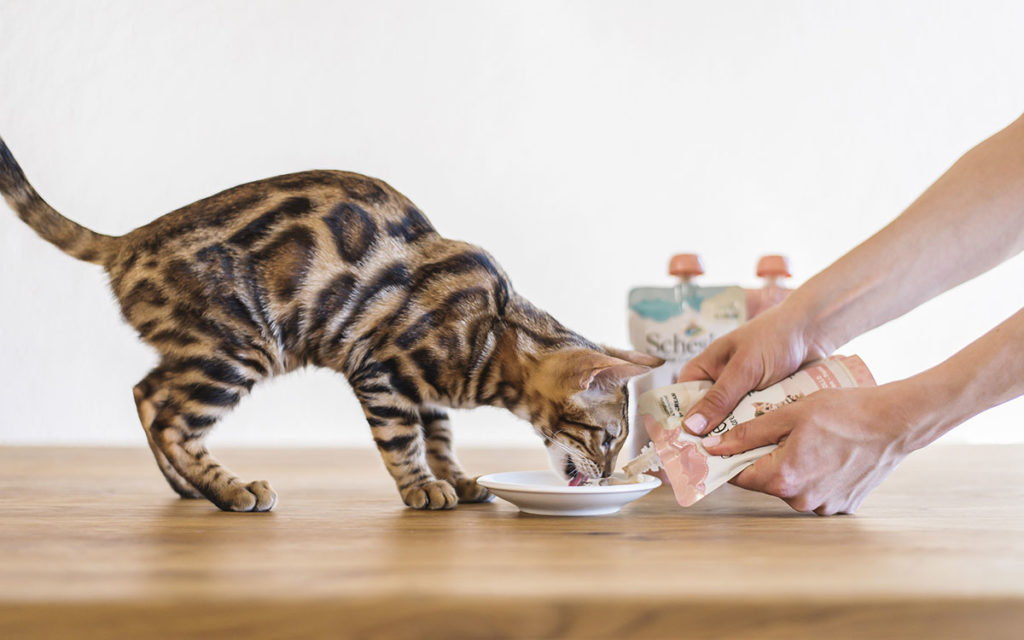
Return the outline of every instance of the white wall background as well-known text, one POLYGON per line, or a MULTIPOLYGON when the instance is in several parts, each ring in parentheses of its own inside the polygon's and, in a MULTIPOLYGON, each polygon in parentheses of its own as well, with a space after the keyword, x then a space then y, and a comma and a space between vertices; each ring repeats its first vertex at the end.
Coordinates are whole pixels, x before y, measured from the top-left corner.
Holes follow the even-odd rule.
MULTIPOLYGON (((479 243, 499 258, 522 293, 592 339, 625 345, 624 295, 630 285, 661 282, 669 254, 692 249, 705 255, 709 282, 754 284, 753 264, 761 252, 787 252, 801 282, 893 218, 965 150, 1024 112, 1024 4, 1012 2, 489 2, 177 2, 0 0, 0 131, 38 189, 59 211, 101 232, 122 233, 174 208, 243 181, 309 168, 342 168, 382 177, 411 197, 446 235, 479 243)), ((4 207, 0 219, 0 443, 143 443, 130 391, 155 360, 120 320, 101 270, 65 256, 39 239, 4 207)), ((862 355, 882 382, 904 377, 941 361, 1024 305, 1024 258, 1020 257, 845 348, 862 355)), ((345 381, 329 371, 308 371, 261 386, 213 435, 214 442, 255 445, 366 444, 371 439, 345 381)), ((457 414, 459 443, 535 444, 527 426, 495 409, 457 414)), ((1024 441, 1020 399, 970 421, 951 437, 968 441, 1024 441)))

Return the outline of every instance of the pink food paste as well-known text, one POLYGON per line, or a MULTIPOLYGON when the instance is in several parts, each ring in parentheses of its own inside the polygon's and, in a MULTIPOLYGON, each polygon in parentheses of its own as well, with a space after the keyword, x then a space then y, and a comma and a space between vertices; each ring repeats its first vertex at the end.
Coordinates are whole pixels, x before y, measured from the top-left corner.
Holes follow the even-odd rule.
POLYGON ((672 480, 671 485, 678 503, 683 506, 689 506, 695 503, 705 495, 706 489, 705 483, 709 474, 706 454, 700 450, 695 443, 677 438, 678 429, 665 429, 651 414, 642 414, 641 418, 659 453, 663 469, 672 480))

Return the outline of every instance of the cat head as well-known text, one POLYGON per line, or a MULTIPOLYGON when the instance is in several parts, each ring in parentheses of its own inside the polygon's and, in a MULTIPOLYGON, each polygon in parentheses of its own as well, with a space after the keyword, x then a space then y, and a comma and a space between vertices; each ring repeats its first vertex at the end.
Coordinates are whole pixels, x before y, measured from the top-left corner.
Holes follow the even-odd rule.
POLYGON ((573 484, 580 484, 591 478, 607 477, 614 469, 616 458, 629 432, 627 381, 663 364, 663 359, 637 352, 605 348, 600 351, 587 348, 574 348, 551 352, 540 357, 525 381, 524 407, 534 428, 545 441, 553 469, 573 484))
POLYGON ((774 407, 773 403, 767 402, 753 402, 752 405, 755 413, 755 417, 762 415, 771 411, 774 407))

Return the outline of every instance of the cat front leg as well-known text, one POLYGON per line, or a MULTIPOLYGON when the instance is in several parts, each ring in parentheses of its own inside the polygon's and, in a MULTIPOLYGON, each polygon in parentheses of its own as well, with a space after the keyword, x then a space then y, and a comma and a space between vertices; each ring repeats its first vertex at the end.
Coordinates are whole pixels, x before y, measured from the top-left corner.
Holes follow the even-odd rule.
POLYGON ((427 461, 434 475, 449 482, 455 489, 460 503, 489 502, 493 497, 489 491, 477 483, 475 479, 466 475, 456 458, 452 443, 452 436, 448 413, 441 410, 430 408, 420 408, 420 416, 424 429, 426 444, 426 453, 427 461))
POLYGON ((436 477, 427 462, 424 432, 417 407, 389 388, 376 384, 366 384, 356 390, 379 452, 406 505, 416 509, 453 509, 459 501, 455 488, 447 480, 436 477))

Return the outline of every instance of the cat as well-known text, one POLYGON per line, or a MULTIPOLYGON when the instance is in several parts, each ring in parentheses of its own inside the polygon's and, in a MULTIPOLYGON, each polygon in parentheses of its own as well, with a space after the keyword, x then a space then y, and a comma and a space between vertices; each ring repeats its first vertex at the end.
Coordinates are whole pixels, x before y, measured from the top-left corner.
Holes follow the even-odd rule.
POLYGON ((753 402, 754 413, 754 417, 759 417, 774 410, 797 401, 804 395, 799 393, 797 394, 788 394, 783 400, 776 403, 766 402, 753 402))
POLYGON ((530 422, 545 442, 553 468, 568 480, 608 477, 628 432, 626 382, 665 362, 655 356, 595 345, 517 295, 503 270, 488 253, 471 244, 442 237, 414 204, 383 181, 350 172, 319 170, 279 176, 233 187, 167 214, 120 237, 98 234, 62 216, 41 198, 0 139, 0 190, 15 213, 42 237, 75 258, 104 267, 125 320, 159 353, 159 364, 132 389, 149 446, 170 486, 184 498, 205 498, 225 511, 268 511, 278 499, 267 481, 244 482, 218 463, 202 443, 214 424, 260 381, 307 365, 330 368, 346 376, 362 407, 375 442, 405 504, 416 509, 450 509, 458 503, 490 500, 490 494, 463 471, 454 455, 447 407, 499 406, 530 422))

